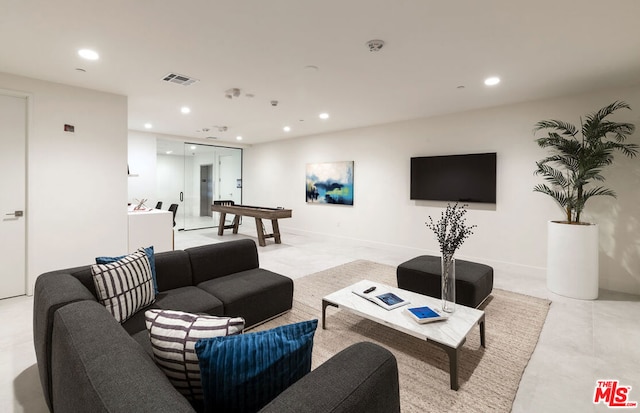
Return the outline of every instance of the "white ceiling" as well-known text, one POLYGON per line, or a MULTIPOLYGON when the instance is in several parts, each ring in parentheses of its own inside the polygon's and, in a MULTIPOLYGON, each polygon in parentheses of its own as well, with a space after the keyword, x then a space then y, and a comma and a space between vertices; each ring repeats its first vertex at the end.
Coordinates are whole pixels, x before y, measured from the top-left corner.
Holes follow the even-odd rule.
POLYGON ((238 134, 248 144, 443 114, 617 86, 640 85, 640 0, 329 0, 321 1, 299 0, 0 0, 0 71, 129 96, 129 129, 143 131, 145 122, 153 123, 153 132, 197 138, 216 136, 223 142, 234 142, 238 134), (161 81, 171 71, 201 80, 187 87, 161 81), (79 48, 92 48, 102 56, 97 62, 84 61, 76 55, 79 48), (379 53, 369 52, 366 41, 380 38, 387 43, 379 53), (503 81, 492 89, 483 84, 484 77, 498 75, 503 81), (229 100, 223 95, 227 88, 241 88, 242 96, 229 100), (192 112, 186 116, 179 112, 182 105, 191 106, 192 112), (318 119, 320 111, 331 115, 327 121, 318 119), (288 134, 283 131, 285 124, 293 128, 288 134), (214 125, 229 127, 220 133, 214 125), (271 106, 270 100, 279 100, 278 107, 271 106), (211 127, 211 132, 196 132, 211 127))

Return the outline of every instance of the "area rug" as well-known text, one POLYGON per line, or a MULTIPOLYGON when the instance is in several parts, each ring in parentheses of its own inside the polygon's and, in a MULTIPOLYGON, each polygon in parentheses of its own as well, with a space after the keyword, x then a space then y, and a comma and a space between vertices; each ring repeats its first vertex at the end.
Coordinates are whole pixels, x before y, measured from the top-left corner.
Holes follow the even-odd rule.
MULTIPOLYGON (((486 339, 486 349, 481 347, 478 325, 471 331, 461 351, 459 361, 459 391, 450 390, 448 357, 440 348, 344 311, 331 307, 327 309, 327 330, 322 330, 320 323, 314 339, 313 360, 312 368, 317 367, 336 353, 356 342, 369 341, 382 345, 394 354, 398 362, 402 412, 510 412, 524 370, 536 345, 549 308, 550 301, 498 289, 494 289, 491 295, 480 308, 485 311, 486 339)), ((316 318, 321 322, 321 303, 322 297, 363 279, 384 283, 397 287, 395 267, 363 260, 359 260, 294 280, 294 301, 292 311, 260 326, 255 330, 263 330, 282 325, 316 318)))

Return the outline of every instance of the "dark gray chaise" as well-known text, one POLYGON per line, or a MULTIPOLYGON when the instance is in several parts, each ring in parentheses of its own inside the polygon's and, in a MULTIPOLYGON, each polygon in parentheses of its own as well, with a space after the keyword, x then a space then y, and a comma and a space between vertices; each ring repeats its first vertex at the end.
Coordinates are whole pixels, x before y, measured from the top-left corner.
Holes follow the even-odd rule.
MULTIPOLYGON (((34 341, 41 382, 49 409, 57 412, 194 412, 190 403, 174 389, 164 374, 154 363, 143 318, 144 308, 122 325, 97 301, 89 265, 42 274, 37 280, 34 295, 34 341)), ((257 248, 252 240, 240 240, 156 254, 156 270, 159 293, 156 300, 149 308, 171 309, 191 312, 244 317, 248 326, 256 325, 291 309, 293 292, 292 279, 259 268, 257 248)), ((359 343, 341 352, 285 391, 262 410, 266 412, 399 412, 398 372, 395 358, 387 350, 370 343, 359 343)))

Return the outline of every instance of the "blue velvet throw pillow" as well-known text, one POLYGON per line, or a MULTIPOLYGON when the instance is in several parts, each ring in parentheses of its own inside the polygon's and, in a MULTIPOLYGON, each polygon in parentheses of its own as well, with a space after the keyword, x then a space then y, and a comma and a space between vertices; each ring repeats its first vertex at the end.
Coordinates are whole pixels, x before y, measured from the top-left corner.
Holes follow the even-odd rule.
POLYGON ((195 346, 199 362, 202 386, 204 398, 205 412, 256 412, 267 404, 283 391, 310 371, 313 345, 313 337, 318 323, 317 319, 274 328, 270 330, 233 336, 208 338, 199 340, 195 346))
MULTIPOLYGON (((139 248, 144 251, 147 256, 149 260, 151 271, 154 291, 156 295, 159 293, 157 286, 155 261, 154 254, 154 246, 150 246, 145 248, 139 248)), ((127 256, 125 255, 121 256, 115 257, 105 257, 107 256, 95 257, 96 264, 109 264, 119 260, 127 256)))

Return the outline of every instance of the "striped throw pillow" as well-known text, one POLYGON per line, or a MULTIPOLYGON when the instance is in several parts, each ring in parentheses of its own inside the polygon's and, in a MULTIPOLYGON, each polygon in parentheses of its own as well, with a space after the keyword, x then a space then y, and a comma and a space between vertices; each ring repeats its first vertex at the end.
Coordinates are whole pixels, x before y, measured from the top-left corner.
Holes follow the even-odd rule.
POLYGON ((199 364, 195 349, 196 342, 203 338, 220 337, 241 334, 244 328, 244 319, 240 317, 231 318, 202 315, 196 315, 180 311, 151 309, 145 312, 146 327, 149 332, 155 360, 177 390, 190 401, 201 401, 203 398, 199 364))
POLYGON ((107 264, 96 264, 91 266, 92 275, 99 302, 105 306, 118 322, 123 323, 140 309, 154 302, 155 294, 149 260, 144 250, 139 250, 134 253, 130 254, 117 261, 107 264))
MULTIPOLYGON (((138 251, 143 250, 146 254, 149 260, 150 264, 151 271, 155 294, 159 293, 157 286, 155 264, 154 246, 149 246, 149 247, 139 248, 138 251)), ((107 257, 109 256, 101 256, 95 258, 96 264, 105 264, 112 263, 125 257, 126 256, 107 257)))

